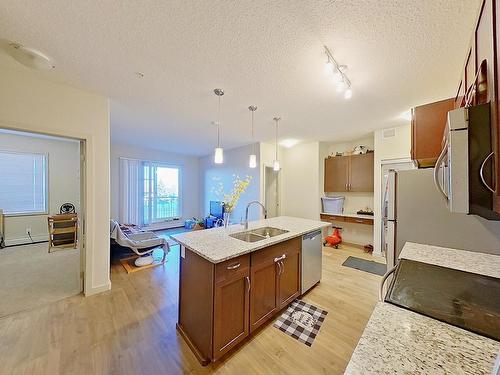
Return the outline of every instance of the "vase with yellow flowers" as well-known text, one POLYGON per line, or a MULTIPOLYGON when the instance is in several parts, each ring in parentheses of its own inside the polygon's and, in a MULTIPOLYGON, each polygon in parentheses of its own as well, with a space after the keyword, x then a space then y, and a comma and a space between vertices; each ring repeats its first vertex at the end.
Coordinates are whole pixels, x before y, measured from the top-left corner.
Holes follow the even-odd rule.
POLYGON ((220 198, 223 204, 224 208, 223 223, 226 228, 229 224, 230 216, 234 209, 237 205, 241 196, 246 190, 251 182, 252 176, 247 175, 245 178, 242 178, 238 175, 233 175, 233 179, 232 190, 228 193, 225 192, 223 183, 218 179, 216 178, 214 179, 218 182, 216 186, 213 190, 213 193, 220 198))

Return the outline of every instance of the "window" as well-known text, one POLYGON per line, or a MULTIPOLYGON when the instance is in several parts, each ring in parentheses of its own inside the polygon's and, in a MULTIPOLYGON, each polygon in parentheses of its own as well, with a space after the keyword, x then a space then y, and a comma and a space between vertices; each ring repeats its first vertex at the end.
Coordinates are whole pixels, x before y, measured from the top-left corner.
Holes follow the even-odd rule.
POLYGON ((180 168, 178 167, 152 162, 143 162, 144 190, 144 224, 148 224, 180 218, 181 214, 180 195, 179 197, 180 187, 180 168))
POLYGON ((48 188, 47 169, 47 155, 41 154, 0 151, 0 207, 6 215, 27 214, 42 214, 47 213, 48 198, 47 197, 48 188))

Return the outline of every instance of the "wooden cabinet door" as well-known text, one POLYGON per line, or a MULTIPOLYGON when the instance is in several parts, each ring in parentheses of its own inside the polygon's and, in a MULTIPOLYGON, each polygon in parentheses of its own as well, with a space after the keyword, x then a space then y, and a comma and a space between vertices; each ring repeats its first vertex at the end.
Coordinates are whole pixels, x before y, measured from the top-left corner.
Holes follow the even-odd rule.
POLYGON ((349 191, 358 192, 374 192, 374 153, 369 153, 362 155, 353 155, 350 157, 349 172, 349 191))
POLYGON ((433 167, 441 151, 441 144, 445 127, 447 120, 447 113, 454 108, 454 98, 415 107, 412 112, 413 116, 412 121, 412 159, 416 161, 419 167, 433 167))
POLYGON ((324 185, 324 192, 344 192, 348 190, 348 169, 349 157, 343 156, 325 158, 324 185))
MULTIPOLYGON (((500 74, 500 52, 500 37, 495 34, 495 52, 496 50, 495 59, 496 59, 495 64, 496 69, 495 84, 496 93, 494 102, 495 104, 494 109, 497 115, 494 122, 492 122, 493 151, 495 152, 494 159, 495 157, 495 171, 494 175, 496 178, 496 185, 495 183, 496 192, 494 199, 494 211, 500 214, 500 107, 498 79, 498 74, 500 74)), ((497 0, 495 10, 495 21, 496 25, 495 29, 497 33, 500 29, 500 2, 497 0)))
POLYGON ((300 279, 301 257, 300 249, 292 245, 290 249, 285 249, 286 258, 281 261, 281 264, 278 268, 278 291, 277 295, 278 299, 277 304, 279 310, 285 307, 297 297, 300 295, 300 279))
POLYGON ((214 312, 214 331, 213 360, 218 359, 249 335, 249 306, 250 272, 248 267, 240 272, 236 273, 233 278, 224 280, 215 285, 214 312))
MULTIPOLYGON (((484 0, 475 32, 475 68, 474 75, 484 59, 486 60, 487 90, 487 94, 479 96, 477 101, 472 104, 483 104, 490 101, 493 101, 495 97, 495 64, 493 22, 493 0, 484 0)), ((474 83, 472 76, 470 82, 467 83, 469 87, 474 83)), ((478 87, 478 92, 484 91, 483 87, 478 87)))
POLYGON ((254 331, 274 315, 278 311, 277 306, 277 266, 272 257, 257 264, 252 264, 250 274, 251 285, 250 290, 250 332, 254 331))

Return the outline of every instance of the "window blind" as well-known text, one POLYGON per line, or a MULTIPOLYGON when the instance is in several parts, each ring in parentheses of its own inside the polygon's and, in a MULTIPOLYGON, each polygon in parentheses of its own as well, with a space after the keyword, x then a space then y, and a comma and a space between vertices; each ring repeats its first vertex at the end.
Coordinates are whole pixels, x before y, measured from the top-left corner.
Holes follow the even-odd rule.
POLYGON ((4 214, 26 214, 47 213, 47 160, 46 155, 42 154, 9 152, 5 151, 0 151, 0 209, 3 209, 4 214))

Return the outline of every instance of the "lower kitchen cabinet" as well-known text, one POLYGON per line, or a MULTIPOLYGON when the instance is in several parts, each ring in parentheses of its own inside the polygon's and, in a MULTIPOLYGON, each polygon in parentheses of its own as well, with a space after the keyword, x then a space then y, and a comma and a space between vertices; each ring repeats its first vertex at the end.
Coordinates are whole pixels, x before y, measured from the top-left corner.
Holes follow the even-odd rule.
POLYGON ((215 296, 214 307, 214 320, 213 357, 215 360, 221 357, 245 338, 249 335, 249 298, 250 280, 249 268, 246 267, 229 278, 216 283, 214 291, 215 296))
POLYGON ((201 363, 205 365, 219 359, 244 340, 254 331, 272 318, 295 299, 300 293, 301 236, 272 246, 219 263, 214 264, 196 254, 188 249, 184 249, 185 256, 180 260, 179 310, 178 329, 201 363))
POLYGON ((277 296, 278 299, 277 304, 279 310, 283 309, 295 299, 300 293, 300 279, 301 259, 300 257, 301 243, 299 238, 299 241, 292 240, 284 251, 286 257, 281 260, 281 267, 278 267, 277 284, 278 291, 277 296))

